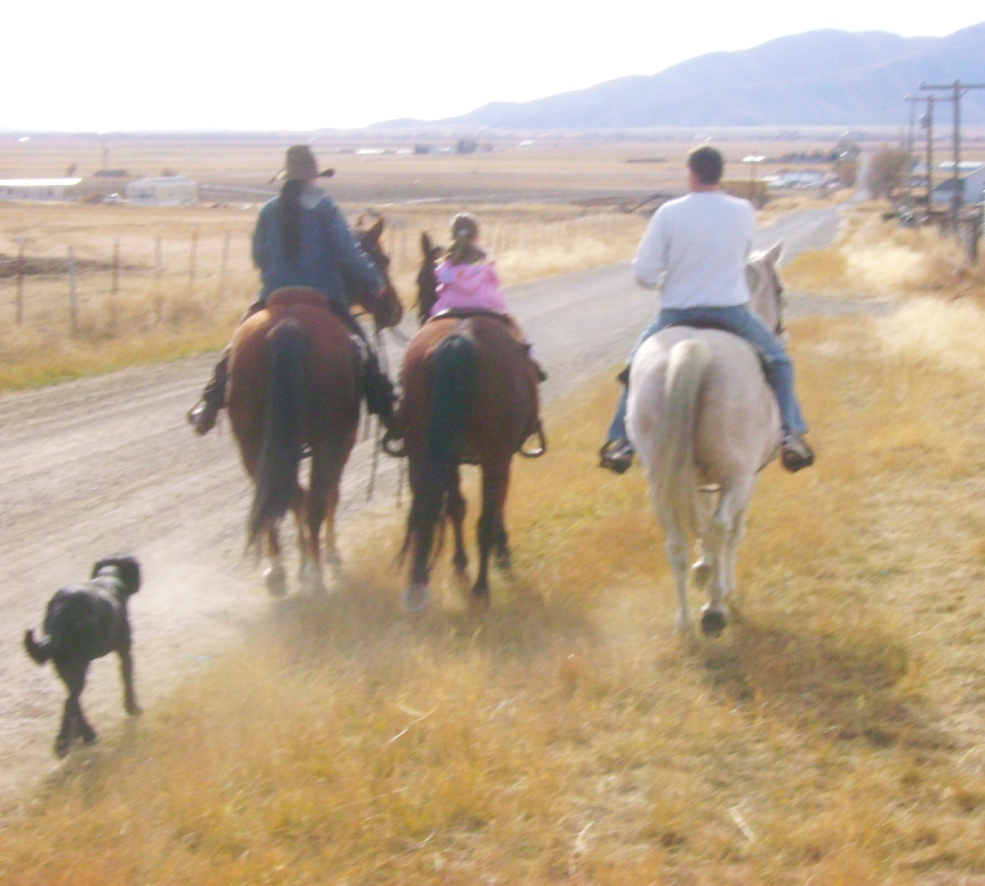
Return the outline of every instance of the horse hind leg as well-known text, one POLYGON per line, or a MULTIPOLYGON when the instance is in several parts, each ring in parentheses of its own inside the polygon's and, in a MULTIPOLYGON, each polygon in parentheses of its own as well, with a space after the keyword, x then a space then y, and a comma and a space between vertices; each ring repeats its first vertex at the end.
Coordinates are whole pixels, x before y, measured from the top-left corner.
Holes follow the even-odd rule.
POLYGON ((678 600, 678 607, 676 619, 676 628, 682 632, 690 630, 691 620, 687 594, 688 590, 688 558, 689 549, 688 540, 681 526, 672 520, 660 518, 665 527, 666 547, 668 556, 675 578, 678 600))
POLYGON ((473 602, 484 605, 488 605, 490 595, 488 577, 490 556, 497 545, 505 545, 506 534, 504 518, 504 513, 509 483, 510 459, 509 454, 502 464, 488 465, 484 464, 482 470, 483 497, 481 513, 477 529, 480 558, 479 572, 472 590, 473 602))
POLYGON ((456 573, 460 578, 465 577, 468 559, 464 544, 464 532, 463 528, 467 508, 466 501, 460 490, 460 472, 456 469, 453 484, 449 490, 447 502, 447 510, 448 518, 452 525, 454 538, 454 547, 453 562, 456 573))
POLYGON ((727 626, 729 615, 725 600, 734 588, 734 556, 742 526, 742 520, 755 480, 754 478, 744 478, 722 489, 718 508, 707 525, 702 542, 710 557, 711 579, 708 585, 709 602, 702 608, 702 631, 709 636, 719 636, 727 626))
POLYGON ((345 460, 337 451, 320 449, 314 453, 309 489, 306 497, 304 517, 306 532, 301 568, 301 581, 305 591, 314 596, 324 596, 327 592, 323 577, 320 539, 323 523, 325 527, 325 560, 333 570, 337 579, 340 575, 341 565, 336 546, 334 527, 334 519, 339 497, 339 485, 345 460))
MULTIPOLYGON (((702 590, 706 588, 711 579, 713 572, 713 565, 705 552, 701 539, 697 539, 697 548, 698 559, 691 568, 691 574, 696 586, 702 590)), ((699 512, 698 516, 699 526, 707 526, 716 509, 717 495, 702 492, 699 496, 698 502, 699 512)))
POLYGON ((276 525, 271 525, 266 532, 266 546, 269 563, 263 572, 263 580, 269 594, 276 598, 283 598, 287 592, 287 584, 286 571, 284 567, 278 529, 276 525))

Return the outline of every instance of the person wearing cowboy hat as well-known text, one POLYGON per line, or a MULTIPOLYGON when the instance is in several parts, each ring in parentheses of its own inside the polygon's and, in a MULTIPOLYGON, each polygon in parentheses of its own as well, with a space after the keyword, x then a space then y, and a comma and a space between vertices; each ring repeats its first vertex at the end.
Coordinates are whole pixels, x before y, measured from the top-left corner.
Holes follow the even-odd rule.
MULTIPOLYGON (((346 325, 363 355, 363 382, 368 411, 378 416, 387 428, 392 423, 394 392, 393 384, 380 367, 362 329, 351 313, 350 304, 367 294, 378 293, 384 286, 383 279, 359 247, 336 204, 316 182, 318 178, 332 176, 333 169, 319 173, 314 155, 308 145, 295 145, 287 150, 281 192, 261 208, 253 237, 252 257, 261 274, 262 286, 260 294, 244 315, 243 320, 265 307, 269 295, 283 287, 302 286, 318 291, 346 325)), ((200 436, 212 430, 224 403, 228 373, 229 351, 227 346, 199 401, 187 414, 188 421, 200 436)))

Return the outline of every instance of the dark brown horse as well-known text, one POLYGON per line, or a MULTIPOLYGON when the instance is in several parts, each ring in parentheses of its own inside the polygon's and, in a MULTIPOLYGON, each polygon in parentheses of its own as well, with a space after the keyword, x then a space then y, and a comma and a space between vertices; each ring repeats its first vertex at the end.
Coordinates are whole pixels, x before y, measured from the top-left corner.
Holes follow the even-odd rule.
MULTIPOLYGON (((326 559, 336 570, 339 564, 333 528, 341 475, 356 438, 361 398, 358 351, 342 319, 328 306, 324 297, 312 289, 297 287, 278 290, 267 300, 267 307, 248 318, 235 333, 231 354, 228 412, 246 469, 256 486, 248 524, 248 543, 259 547, 264 539, 270 564, 263 574, 269 591, 276 596, 284 596, 286 583, 277 526, 289 508, 296 516, 301 554, 301 583, 310 593, 324 593, 320 547, 321 525, 326 524, 326 559), (305 448, 312 454, 309 488, 301 487, 297 473, 305 448)), ((397 324, 403 310, 388 279, 382 293, 362 301, 380 328, 397 324)), ((383 224, 381 219, 370 230, 356 233, 365 252, 386 278, 386 264, 378 243, 383 224)))
POLYGON ((422 265, 416 280, 418 291, 418 297, 416 303, 419 327, 429 320, 431 311, 438 298, 437 291, 436 262, 444 250, 440 245, 433 245, 427 232, 421 232, 422 265))
POLYGON ((512 320, 493 314, 430 319, 414 336, 406 349, 402 370, 403 396, 401 408, 413 498, 403 550, 412 552, 411 582, 405 592, 405 603, 410 611, 419 611, 427 606, 430 562, 435 532, 446 514, 454 530, 454 564, 459 575, 465 576, 467 561, 462 532, 466 506, 460 487, 460 465, 463 460, 479 464, 482 474, 482 508, 478 523, 479 572, 471 593, 474 602, 486 604, 489 598, 488 565, 494 551, 500 564, 508 567, 510 556, 504 517, 512 457, 538 426, 538 387, 535 371, 512 320))

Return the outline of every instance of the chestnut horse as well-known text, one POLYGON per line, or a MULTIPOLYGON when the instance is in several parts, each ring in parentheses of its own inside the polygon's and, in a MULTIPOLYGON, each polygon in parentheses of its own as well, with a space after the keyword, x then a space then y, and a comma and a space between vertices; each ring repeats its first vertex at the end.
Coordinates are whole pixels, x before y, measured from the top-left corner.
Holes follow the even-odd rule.
POLYGON ((538 386, 535 370, 510 318, 479 311, 471 315, 441 316, 431 319, 414 335, 405 352, 402 370, 403 397, 400 408, 413 497, 403 551, 413 550, 411 580, 403 598, 409 611, 420 611, 427 606, 430 562, 435 533, 446 513, 454 529, 454 565, 459 576, 465 577, 467 562, 462 529, 467 505, 460 489, 460 462, 478 463, 482 474, 482 508, 477 528, 480 561, 478 575, 471 592, 473 603, 486 604, 489 599, 488 565, 494 550, 500 565, 509 566, 510 558, 504 515, 512 458, 527 438, 538 430, 538 386))
MULTIPOLYGON (((270 564, 263 575, 270 594, 282 597, 287 590, 277 527, 289 508, 294 512, 298 528, 302 585, 309 593, 325 593, 320 550, 321 525, 326 524, 326 560, 337 570, 339 563, 333 527, 341 475, 357 436, 362 388, 359 373, 358 348, 341 318, 330 308, 322 294, 304 287, 281 288, 269 297, 266 308, 250 316, 235 333, 231 352, 228 412, 246 470, 256 486, 248 523, 248 545, 259 547, 264 536, 270 564), (306 447, 312 455, 309 488, 302 487, 297 474, 306 447)), ((382 293, 361 302, 381 328, 398 324, 403 310, 386 273, 387 260, 378 244, 383 227, 382 218, 368 230, 356 232, 357 240, 387 282, 382 293)))

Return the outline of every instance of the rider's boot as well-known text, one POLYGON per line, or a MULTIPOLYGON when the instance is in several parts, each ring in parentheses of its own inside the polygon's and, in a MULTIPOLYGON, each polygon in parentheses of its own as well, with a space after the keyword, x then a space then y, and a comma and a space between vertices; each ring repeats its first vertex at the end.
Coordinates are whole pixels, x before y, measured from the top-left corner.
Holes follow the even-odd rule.
POLYGON ((599 466, 619 474, 625 473, 632 465, 635 451, 629 440, 624 437, 606 441, 599 453, 600 457, 599 466))
POLYGON ((814 452, 808 443, 798 434, 789 433, 784 436, 781 447, 781 462, 788 471, 795 472, 812 465, 815 459, 814 452))
POLYGON ((229 350, 227 349, 215 367, 212 377, 206 386, 198 403, 187 413, 186 418, 198 435, 203 436, 213 429, 216 423, 218 415, 224 404, 226 387, 228 378, 229 350))

